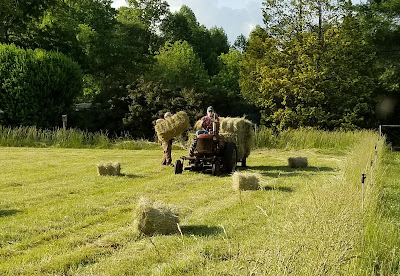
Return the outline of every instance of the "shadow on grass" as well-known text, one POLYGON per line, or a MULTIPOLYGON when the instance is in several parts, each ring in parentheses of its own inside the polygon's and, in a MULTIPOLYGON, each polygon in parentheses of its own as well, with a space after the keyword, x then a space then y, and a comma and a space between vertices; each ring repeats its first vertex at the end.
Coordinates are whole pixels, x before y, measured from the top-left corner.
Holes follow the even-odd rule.
POLYGON ((335 169, 330 167, 315 167, 311 166, 306 168, 291 168, 287 166, 251 166, 253 167, 248 167, 248 169, 257 170, 263 175, 275 178, 277 177, 296 176, 303 175, 305 171, 306 172, 331 172, 335 171, 335 169))
POLYGON ((0 210, 0 217, 12 216, 13 215, 22 211, 12 209, 10 210, 0 210))
POLYGON ((136 178, 140 178, 140 176, 131 174, 122 174, 118 176, 129 178, 132 179, 136 178))
POLYGON ((275 190, 283 192, 292 192, 294 191, 293 188, 289 187, 274 187, 266 186, 262 188, 263 190, 267 191, 271 191, 275 190))
POLYGON ((223 232, 223 230, 221 227, 202 225, 190 225, 188 226, 181 226, 181 230, 184 235, 204 236, 208 236, 217 235, 223 232))

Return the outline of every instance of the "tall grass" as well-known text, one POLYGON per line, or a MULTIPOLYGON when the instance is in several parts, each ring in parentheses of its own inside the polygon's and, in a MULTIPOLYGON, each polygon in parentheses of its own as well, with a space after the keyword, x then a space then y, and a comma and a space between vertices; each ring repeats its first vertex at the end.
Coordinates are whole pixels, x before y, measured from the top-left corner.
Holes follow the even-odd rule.
POLYGON ((385 147, 379 159, 379 163, 377 165, 374 179, 368 193, 369 201, 368 209, 365 217, 363 253, 361 258, 357 262, 355 272, 359 275, 400 275, 400 231, 399 227, 400 223, 400 172, 398 168, 400 164, 400 154, 391 152, 385 147))
MULTIPOLYGON (((0 146, 19 147, 47 147, 70 148, 92 148, 115 149, 159 149, 159 144, 143 140, 135 140, 128 134, 123 134, 119 137, 114 139, 110 139, 107 132, 96 132, 94 133, 77 129, 70 129, 56 128, 51 130, 25 126, 15 127, 8 127, 0 126, 0 146)), ((348 150, 359 141, 364 135, 362 131, 354 131, 350 132, 338 131, 329 132, 312 129, 301 129, 285 131, 279 133, 275 133, 270 129, 263 127, 256 131, 253 148, 264 148, 285 149, 289 150, 317 148, 321 149, 344 150, 348 150)), ((175 144, 178 145, 188 146, 188 142, 182 137, 177 137, 175 144)))
POLYGON ((8 127, 0 126, 0 146, 11 147, 46 147, 69 148, 92 148, 115 149, 154 149, 160 147, 155 143, 143 140, 134 140, 129 136, 125 134, 124 136, 114 139, 109 138, 107 132, 97 132, 93 133, 76 129, 70 129, 56 128, 52 130, 44 129, 39 129, 35 127, 22 126, 18 127, 8 127))
POLYGON ((289 130, 276 133, 266 127, 262 127, 255 132, 254 147, 257 148, 264 148, 287 149, 307 149, 314 148, 340 150, 347 150, 360 141, 364 135, 364 131, 331 131, 331 132, 313 129, 308 129, 302 128, 294 130, 289 130))

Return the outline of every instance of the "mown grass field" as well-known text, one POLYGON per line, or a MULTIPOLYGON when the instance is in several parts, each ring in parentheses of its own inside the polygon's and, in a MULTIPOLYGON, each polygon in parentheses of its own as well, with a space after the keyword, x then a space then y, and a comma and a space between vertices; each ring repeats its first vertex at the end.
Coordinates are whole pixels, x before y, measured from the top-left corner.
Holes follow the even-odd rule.
MULTIPOLYGON (((0 148, 1 177, 0 182, 0 275, 8 275, 192 275, 326 275, 349 274, 357 275, 368 270, 359 266, 366 248, 366 215, 375 185, 367 186, 365 210, 361 209, 361 188, 358 182, 362 171, 371 156, 365 153, 376 143, 373 136, 364 143, 347 150, 307 149, 293 151, 285 150, 264 149, 253 151, 248 160, 248 171, 261 173, 263 190, 241 192, 233 191, 231 176, 214 177, 199 173, 185 172, 181 175, 174 175, 173 168, 160 166, 162 150, 61 149, 57 148, 0 148), (147 237, 140 235, 135 228, 135 207, 141 196, 175 205, 180 213, 182 234, 147 237), (121 161, 123 177, 97 176, 96 164, 105 161, 121 161), (287 157, 300 155, 308 157, 310 168, 295 170, 287 168, 287 157)), ((173 150, 174 160, 187 152, 182 150, 173 150)))

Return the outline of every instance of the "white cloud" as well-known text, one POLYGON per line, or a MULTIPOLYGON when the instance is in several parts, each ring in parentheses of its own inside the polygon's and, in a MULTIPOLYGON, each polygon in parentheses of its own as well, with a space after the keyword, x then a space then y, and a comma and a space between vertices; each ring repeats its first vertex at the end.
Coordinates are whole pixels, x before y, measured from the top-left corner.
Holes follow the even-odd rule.
POLYGON ((126 1, 124 0, 113 0, 113 2, 111 6, 114 8, 118 8, 122 6, 127 6, 126 1))

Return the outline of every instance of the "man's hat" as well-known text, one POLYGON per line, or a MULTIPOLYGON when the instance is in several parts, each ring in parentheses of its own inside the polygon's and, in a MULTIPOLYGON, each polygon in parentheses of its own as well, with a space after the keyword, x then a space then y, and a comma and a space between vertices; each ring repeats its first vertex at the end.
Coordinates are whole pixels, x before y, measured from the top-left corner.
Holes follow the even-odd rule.
POLYGON ((212 111, 214 111, 214 108, 211 106, 210 105, 207 109, 207 112, 212 111))

